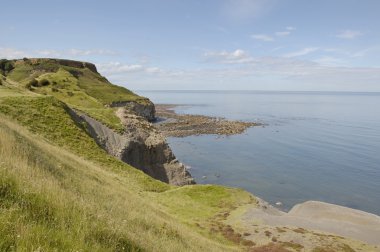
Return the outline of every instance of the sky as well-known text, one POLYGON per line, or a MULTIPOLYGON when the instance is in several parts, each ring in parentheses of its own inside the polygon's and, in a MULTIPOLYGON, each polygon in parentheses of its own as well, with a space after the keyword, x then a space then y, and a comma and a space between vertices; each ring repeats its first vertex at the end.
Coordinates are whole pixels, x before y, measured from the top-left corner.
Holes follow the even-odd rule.
POLYGON ((0 43, 0 58, 46 57, 53 58, 65 58, 92 62, 96 64, 98 71, 114 83, 135 90, 270 90, 293 91, 355 91, 380 92, 380 1, 376 0, 182 0, 119 0, 96 1, 86 0, 13 0, 1 2, 0 43))

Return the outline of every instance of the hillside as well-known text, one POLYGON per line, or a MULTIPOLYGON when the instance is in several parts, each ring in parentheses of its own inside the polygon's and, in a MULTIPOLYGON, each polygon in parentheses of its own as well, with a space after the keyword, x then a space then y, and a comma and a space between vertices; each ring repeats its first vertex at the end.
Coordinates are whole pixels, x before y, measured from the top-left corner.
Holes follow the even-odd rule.
POLYGON ((272 227, 251 219, 242 224, 241 219, 246 209, 263 209, 261 201, 244 190, 214 185, 192 185, 191 181, 158 131, 154 129, 148 121, 154 116, 154 106, 149 100, 121 87, 112 84, 98 73, 95 66, 91 63, 54 59, 0 60, 0 251, 226 251, 354 251, 358 249, 365 251, 377 251, 376 247, 355 240, 303 229, 272 227))

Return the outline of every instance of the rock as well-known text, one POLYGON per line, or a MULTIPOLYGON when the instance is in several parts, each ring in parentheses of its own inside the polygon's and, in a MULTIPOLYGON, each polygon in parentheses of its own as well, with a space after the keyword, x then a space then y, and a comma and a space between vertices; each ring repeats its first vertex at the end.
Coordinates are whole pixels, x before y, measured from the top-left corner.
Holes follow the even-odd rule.
POLYGON ((184 165, 178 162, 164 137, 143 117, 134 115, 130 117, 130 110, 124 107, 120 107, 117 111, 117 115, 121 120, 124 126, 125 130, 124 134, 119 134, 96 120, 83 113, 71 111, 73 118, 79 122, 85 122, 89 133, 97 142, 98 144, 110 154, 140 170, 154 178, 167 183, 175 185, 180 185, 195 184, 194 180, 186 169, 184 165))
POLYGON ((152 122, 156 120, 155 113, 155 107, 153 103, 148 99, 142 99, 137 101, 119 102, 114 102, 109 106, 114 107, 123 107, 131 114, 142 117, 149 121, 150 122, 152 122))
POLYGON ((276 202, 275 205, 280 206, 284 205, 281 203, 283 202, 276 202))

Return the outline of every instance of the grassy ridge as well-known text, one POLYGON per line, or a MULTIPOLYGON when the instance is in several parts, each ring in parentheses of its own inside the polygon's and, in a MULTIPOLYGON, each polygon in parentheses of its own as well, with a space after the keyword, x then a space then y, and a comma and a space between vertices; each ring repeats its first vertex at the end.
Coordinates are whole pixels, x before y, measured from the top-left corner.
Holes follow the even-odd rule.
MULTIPOLYGON (((46 59, 26 59, 20 60, 7 61, 7 64, 12 66, 6 73, 7 78, 15 82, 21 87, 27 88, 36 93, 44 95, 51 95, 64 102, 71 107, 82 111, 105 124, 109 127, 119 132, 124 131, 120 119, 115 116, 114 109, 110 108, 109 105, 116 102, 134 101, 144 103, 148 101, 146 98, 138 96, 126 88, 114 85, 94 70, 84 66, 90 63, 83 63, 83 67, 73 67, 64 60, 46 59), (44 83, 42 86, 37 83, 44 83)), ((82 62, 74 62, 76 66, 82 62)))

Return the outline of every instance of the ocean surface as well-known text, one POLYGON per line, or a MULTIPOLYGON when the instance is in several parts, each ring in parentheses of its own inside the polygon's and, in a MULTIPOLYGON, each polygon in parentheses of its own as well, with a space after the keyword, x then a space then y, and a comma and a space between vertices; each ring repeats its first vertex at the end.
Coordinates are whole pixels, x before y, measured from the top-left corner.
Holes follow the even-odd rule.
POLYGON ((213 135, 192 136, 183 138, 169 138, 168 142, 179 160, 191 167, 190 171, 197 183, 203 184, 210 183, 242 188, 258 196, 271 203, 282 202, 281 209, 286 211, 296 204, 311 200, 323 201, 363 210, 380 215, 380 93, 297 92, 226 91, 138 91, 138 93, 151 99, 154 103, 175 104, 183 105, 176 108, 177 113, 197 114, 223 117, 232 119, 265 123, 265 126, 249 128, 244 134, 225 137, 213 135))

